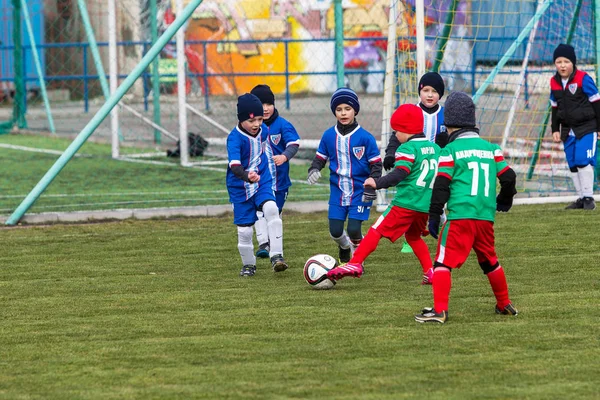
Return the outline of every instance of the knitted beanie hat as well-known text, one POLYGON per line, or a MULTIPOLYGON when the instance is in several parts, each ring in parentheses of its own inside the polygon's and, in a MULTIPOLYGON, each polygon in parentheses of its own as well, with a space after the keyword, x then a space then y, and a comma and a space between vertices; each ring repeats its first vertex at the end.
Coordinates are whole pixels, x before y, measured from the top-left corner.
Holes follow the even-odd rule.
POLYGON ((445 88, 444 82, 441 76, 436 72, 428 72, 423 75, 420 80, 418 85, 418 89, 419 93, 424 87, 429 86, 436 90, 441 99, 443 97, 445 88))
POLYGON ((444 124, 448 127, 462 128, 465 127, 476 127, 476 116, 475 105, 470 96, 462 92, 453 92, 448 97, 444 106, 444 124))
POLYGON ((394 112, 390 120, 390 124, 393 130, 396 131, 408 134, 418 134, 423 132, 424 126, 423 110, 418 106, 413 104, 403 104, 394 112))
POLYGON ((335 115, 335 111, 337 107, 341 104, 347 104, 351 106, 355 110, 355 114, 358 114, 360 110, 360 106, 357 94, 353 90, 349 88, 338 88, 333 94, 331 98, 330 105, 333 114, 335 115))
POLYGON ((559 44, 555 50, 554 49, 553 62, 554 60, 555 62, 558 57, 564 57, 568 59, 575 65, 577 60, 576 58, 575 49, 571 46, 567 44, 559 44))
POLYGON ((258 116, 263 116, 263 107, 262 103, 258 97, 249 93, 243 95, 238 97, 237 108, 237 115, 240 122, 257 117, 258 116))
POLYGON ((250 93, 258 97, 263 104, 270 104, 274 105, 275 99, 274 95, 271 89, 268 85, 263 84, 259 84, 252 89, 250 93))

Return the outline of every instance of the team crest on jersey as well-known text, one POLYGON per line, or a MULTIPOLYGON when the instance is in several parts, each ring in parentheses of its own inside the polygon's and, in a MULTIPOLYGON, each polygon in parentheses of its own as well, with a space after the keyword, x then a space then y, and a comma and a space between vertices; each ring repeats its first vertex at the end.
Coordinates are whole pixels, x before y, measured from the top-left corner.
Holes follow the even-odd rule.
POLYGON ((353 152, 356 158, 360 160, 363 156, 365 152, 365 148, 364 146, 360 146, 358 147, 353 147, 353 152))
POLYGON ((578 86, 578 84, 576 83, 572 83, 568 85, 568 89, 570 92, 570 93, 574 95, 577 90, 578 86))
POLYGON ((270 138, 272 142, 274 145, 278 145, 281 139, 281 134, 276 134, 278 135, 271 135, 270 138))
POLYGON ((440 128, 440 133, 442 133, 446 132, 446 127, 445 125, 441 125, 440 128))

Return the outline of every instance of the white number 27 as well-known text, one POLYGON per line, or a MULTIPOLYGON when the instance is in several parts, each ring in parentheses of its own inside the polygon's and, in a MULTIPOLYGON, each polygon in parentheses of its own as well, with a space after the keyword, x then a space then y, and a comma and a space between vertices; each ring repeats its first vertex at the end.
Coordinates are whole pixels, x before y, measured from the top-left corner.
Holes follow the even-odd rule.
POLYGON ((438 167, 437 160, 433 159, 428 160, 426 159, 422 161, 420 168, 421 172, 416 182, 416 186, 424 187, 428 184, 425 180, 430 170, 434 170, 433 178, 429 184, 429 188, 433 188, 435 177, 437 174, 437 169, 438 167))

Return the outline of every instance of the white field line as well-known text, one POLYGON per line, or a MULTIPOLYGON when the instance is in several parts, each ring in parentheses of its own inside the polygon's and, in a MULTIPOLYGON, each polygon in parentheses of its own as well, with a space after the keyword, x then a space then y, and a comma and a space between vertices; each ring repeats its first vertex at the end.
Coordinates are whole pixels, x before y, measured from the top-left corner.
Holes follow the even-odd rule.
MULTIPOLYGON (((4 148, 13 150, 17 150, 37 153, 57 155, 62 155, 65 151, 34 148, 23 146, 15 145, 0 143, 0 148, 4 148)), ((90 156, 88 155, 76 154, 73 156, 77 157, 86 156, 90 156)))

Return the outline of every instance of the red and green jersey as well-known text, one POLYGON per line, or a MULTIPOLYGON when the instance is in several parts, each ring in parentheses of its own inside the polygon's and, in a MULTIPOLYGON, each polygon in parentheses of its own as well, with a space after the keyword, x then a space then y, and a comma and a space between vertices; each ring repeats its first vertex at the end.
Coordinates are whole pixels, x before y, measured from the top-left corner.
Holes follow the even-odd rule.
POLYGON ((438 166, 438 158, 441 148, 436 144, 431 142, 425 138, 413 138, 397 148, 395 155, 395 168, 401 168, 409 173, 396 187, 396 194, 391 204, 397 206, 416 211, 428 213, 434 180, 438 166))
POLYGON ((481 138, 474 132, 473 134, 464 134, 448 144, 442 151, 439 160, 439 167, 437 176, 443 176, 450 179, 450 196, 447 204, 448 212, 447 216, 448 220, 470 219, 494 221, 496 209, 496 178, 509 168, 504 158, 500 147, 481 138))

